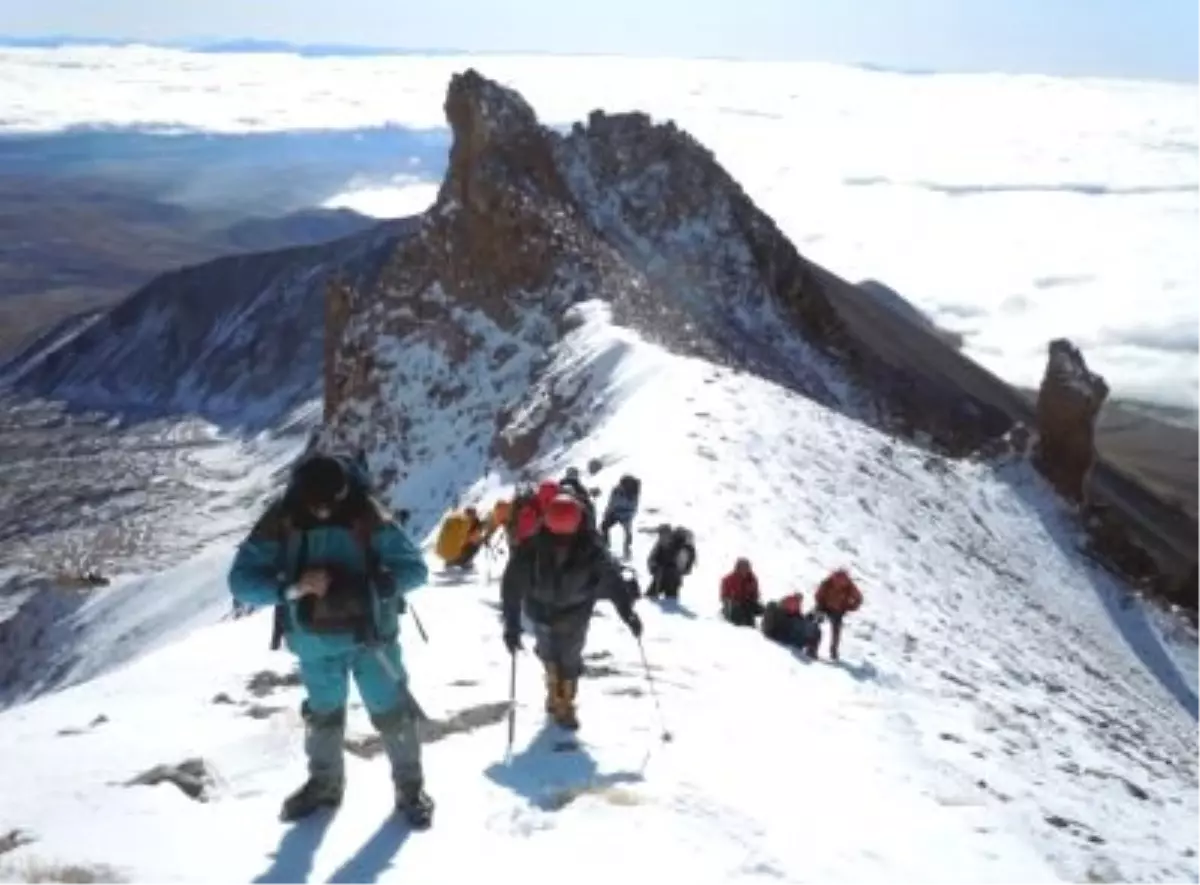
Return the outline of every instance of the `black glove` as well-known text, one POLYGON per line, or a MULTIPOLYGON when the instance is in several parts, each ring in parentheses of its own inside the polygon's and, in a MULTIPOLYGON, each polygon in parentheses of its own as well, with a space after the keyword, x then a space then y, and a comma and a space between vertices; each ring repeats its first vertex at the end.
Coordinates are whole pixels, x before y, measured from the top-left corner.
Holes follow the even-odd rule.
POLYGON ((514 628, 506 628, 503 637, 506 648, 510 654, 514 654, 518 651, 523 649, 521 631, 519 627, 514 628))
POLYGON ((643 624, 638 614, 631 610, 623 616, 624 623, 628 626, 634 637, 640 639, 643 632, 643 624))

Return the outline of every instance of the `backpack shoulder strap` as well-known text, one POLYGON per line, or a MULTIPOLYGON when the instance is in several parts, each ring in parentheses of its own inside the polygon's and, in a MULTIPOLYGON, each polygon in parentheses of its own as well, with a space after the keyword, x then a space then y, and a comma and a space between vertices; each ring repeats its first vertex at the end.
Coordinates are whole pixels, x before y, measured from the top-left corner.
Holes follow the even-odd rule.
MULTIPOLYGON (((282 500, 272 505, 256 525, 251 535, 276 541, 278 545, 276 565, 276 574, 280 584, 281 591, 293 582, 306 567, 307 559, 307 534, 295 527, 282 500), (294 572, 288 573, 288 551, 290 539, 299 534, 299 547, 294 572)), ((272 651, 279 649, 286 629, 287 605, 281 602, 274 607, 272 633, 270 647, 272 651)))
POLYGON ((373 532, 378 528, 392 521, 391 515, 383 504, 370 494, 366 494, 362 510, 348 527, 362 551, 366 560, 369 575, 375 577, 381 572, 381 565, 377 551, 372 542, 373 532))
POLYGON ((367 565, 368 575, 374 577, 380 570, 380 565, 378 553, 372 542, 372 536, 375 526, 369 515, 363 515, 354 520, 349 527, 351 532, 364 555, 367 565))

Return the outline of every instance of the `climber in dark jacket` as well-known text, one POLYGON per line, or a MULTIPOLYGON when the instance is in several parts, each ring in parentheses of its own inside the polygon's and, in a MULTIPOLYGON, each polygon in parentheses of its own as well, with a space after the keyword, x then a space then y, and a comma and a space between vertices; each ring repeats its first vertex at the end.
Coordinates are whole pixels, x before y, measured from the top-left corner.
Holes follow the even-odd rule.
POLYGON ((578 681, 583 669, 582 657, 592 614, 598 598, 609 598, 636 638, 641 636, 642 624, 633 607, 638 593, 636 578, 626 578, 595 530, 587 530, 581 501, 563 491, 543 507, 540 529, 511 553, 502 578, 501 587, 505 645, 512 654, 521 648, 521 608, 534 625, 535 653, 544 665, 547 690, 546 709, 559 726, 573 730, 579 727, 575 706, 578 681))
POLYGON ((663 524, 659 526, 658 539, 648 558, 647 565, 653 580, 647 592, 647 598, 656 598, 660 595, 668 599, 677 600, 684 576, 689 575, 695 565, 696 557, 692 533, 686 529, 663 524))
POLYGON ((820 616, 814 611, 803 613, 803 593, 794 592, 777 601, 770 602, 765 606, 760 626, 764 636, 774 641, 805 651, 809 657, 816 657, 821 638, 820 616))
POLYGON ((640 480, 631 475, 625 475, 611 491, 608 500, 600 526, 600 530, 608 545, 610 531, 615 525, 620 525, 624 533, 623 555, 627 560, 632 554, 632 524, 638 510, 640 495, 640 480))

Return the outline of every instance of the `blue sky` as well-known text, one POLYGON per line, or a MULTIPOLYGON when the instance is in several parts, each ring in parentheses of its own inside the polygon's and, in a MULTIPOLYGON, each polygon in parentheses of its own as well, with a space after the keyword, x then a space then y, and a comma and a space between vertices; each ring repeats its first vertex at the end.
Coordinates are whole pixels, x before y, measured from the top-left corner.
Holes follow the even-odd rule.
POLYGON ((592 0, 276 0, 0 0, 0 34, 25 37, 52 34, 164 40, 250 37, 288 41, 385 45, 400 48, 449 48, 486 51, 539 51, 826 60, 945 70, 993 70, 1197 80, 1197 0, 592 0))

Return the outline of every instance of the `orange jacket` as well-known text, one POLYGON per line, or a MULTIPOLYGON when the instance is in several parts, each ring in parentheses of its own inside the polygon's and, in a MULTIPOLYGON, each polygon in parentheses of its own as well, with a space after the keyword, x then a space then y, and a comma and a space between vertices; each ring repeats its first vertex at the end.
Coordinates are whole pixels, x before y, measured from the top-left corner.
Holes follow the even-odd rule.
POLYGON ((861 606, 863 598, 860 590, 844 570, 839 569, 823 580, 816 591, 815 601, 818 608, 831 613, 843 613, 855 611, 861 606))

